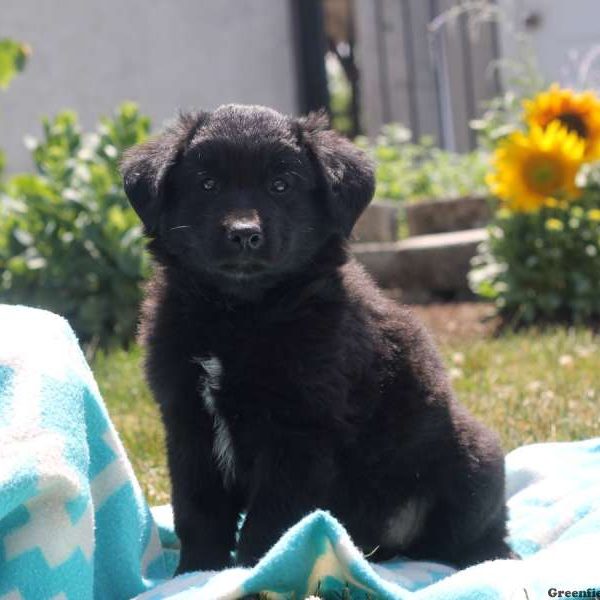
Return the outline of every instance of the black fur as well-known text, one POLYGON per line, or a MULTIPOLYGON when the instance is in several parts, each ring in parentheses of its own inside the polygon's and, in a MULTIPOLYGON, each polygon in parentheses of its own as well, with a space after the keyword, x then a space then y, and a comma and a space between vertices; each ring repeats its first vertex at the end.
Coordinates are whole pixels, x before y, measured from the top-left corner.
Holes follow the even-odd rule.
POLYGON ((166 430, 176 528, 183 547, 178 572, 225 567, 230 561, 240 511, 248 511, 237 546, 238 563, 254 564, 288 527, 315 508, 328 509, 346 526, 357 545, 376 560, 399 554, 462 566, 511 555, 506 542, 503 456, 496 437, 456 402, 433 342, 409 311, 386 299, 347 251, 346 238, 374 192, 373 168, 363 154, 346 140, 326 128, 323 117, 289 118, 267 108, 229 105, 210 113, 182 117, 159 137, 131 150, 122 165, 126 192, 145 225, 156 267, 143 310, 142 338, 147 350, 147 377, 161 410, 166 430))

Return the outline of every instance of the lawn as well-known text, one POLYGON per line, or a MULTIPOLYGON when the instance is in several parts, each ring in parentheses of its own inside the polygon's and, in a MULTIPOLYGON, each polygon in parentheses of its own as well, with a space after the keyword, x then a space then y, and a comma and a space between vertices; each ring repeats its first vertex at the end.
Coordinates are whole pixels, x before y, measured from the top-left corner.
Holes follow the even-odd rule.
MULTIPOLYGON (((459 325, 455 335, 437 328, 435 320, 431 324, 437 336, 458 396, 479 418, 498 431, 507 451, 523 444, 540 441, 573 440, 600 435, 600 369, 597 362, 600 356, 600 338, 585 329, 571 330, 560 328, 543 332, 532 330, 495 337, 484 329, 459 325)), ((162 432, 159 415, 143 380, 140 349, 135 348, 129 352, 119 351, 108 355, 98 354, 92 366, 112 418, 120 434, 150 504, 169 502, 169 489, 162 432)), ((452 321, 444 318, 445 326, 452 321)))

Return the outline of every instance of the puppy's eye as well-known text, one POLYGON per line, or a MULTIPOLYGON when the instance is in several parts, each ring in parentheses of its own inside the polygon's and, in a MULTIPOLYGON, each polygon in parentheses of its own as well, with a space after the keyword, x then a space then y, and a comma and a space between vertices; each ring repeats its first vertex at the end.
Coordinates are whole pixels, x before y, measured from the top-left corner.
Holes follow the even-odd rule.
POLYGON ((289 191, 291 187, 290 183, 281 177, 277 177, 272 180, 269 185, 269 189, 272 193, 281 195, 289 191))
POLYGON ((202 189, 207 192, 212 192, 216 190, 217 188, 217 183, 216 179, 209 177, 205 177, 201 182, 202 189))

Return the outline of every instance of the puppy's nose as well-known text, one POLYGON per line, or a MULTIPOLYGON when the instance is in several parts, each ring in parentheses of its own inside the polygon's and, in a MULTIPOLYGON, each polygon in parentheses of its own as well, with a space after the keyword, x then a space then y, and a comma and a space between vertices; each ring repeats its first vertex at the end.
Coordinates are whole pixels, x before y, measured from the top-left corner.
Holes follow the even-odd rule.
POLYGON ((241 250, 256 250, 262 246, 264 239, 262 231, 258 224, 245 222, 235 222, 227 227, 227 239, 241 250))

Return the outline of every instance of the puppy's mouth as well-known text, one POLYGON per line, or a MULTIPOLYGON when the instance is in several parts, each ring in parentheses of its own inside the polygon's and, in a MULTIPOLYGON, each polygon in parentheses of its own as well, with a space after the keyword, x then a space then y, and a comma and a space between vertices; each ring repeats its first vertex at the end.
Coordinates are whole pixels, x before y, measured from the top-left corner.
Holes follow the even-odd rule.
POLYGON ((219 270, 224 274, 230 277, 237 278, 249 278, 258 276, 267 272, 269 265, 265 261, 249 260, 236 260, 238 261, 224 262, 219 265, 219 270))

